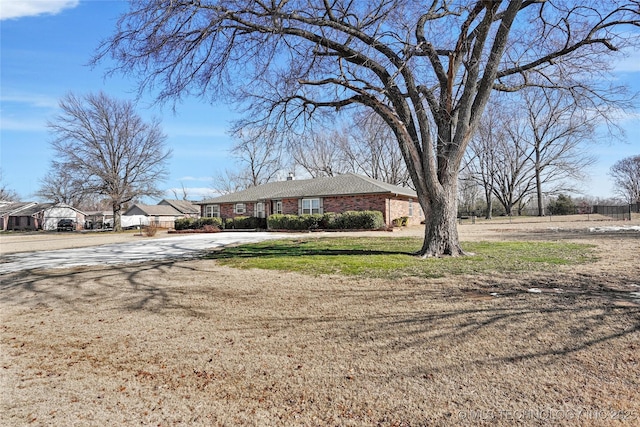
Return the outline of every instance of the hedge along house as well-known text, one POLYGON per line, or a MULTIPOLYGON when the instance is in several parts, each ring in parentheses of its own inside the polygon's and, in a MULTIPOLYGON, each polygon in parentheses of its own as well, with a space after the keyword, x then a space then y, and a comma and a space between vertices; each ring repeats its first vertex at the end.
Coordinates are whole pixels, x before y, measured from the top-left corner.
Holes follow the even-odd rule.
POLYGON ((424 217, 415 192, 409 188, 400 187, 359 175, 350 173, 342 175, 301 180, 289 179, 285 181, 273 182, 249 188, 245 190, 194 203, 201 205, 201 217, 218 217, 227 219, 242 216, 265 218, 273 214, 291 214, 295 215, 332 213, 342 213, 348 211, 361 211, 370 210, 382 212, 386 226, 391 227, 395 218, 408 217, 408 225, 420 224, 424 217))

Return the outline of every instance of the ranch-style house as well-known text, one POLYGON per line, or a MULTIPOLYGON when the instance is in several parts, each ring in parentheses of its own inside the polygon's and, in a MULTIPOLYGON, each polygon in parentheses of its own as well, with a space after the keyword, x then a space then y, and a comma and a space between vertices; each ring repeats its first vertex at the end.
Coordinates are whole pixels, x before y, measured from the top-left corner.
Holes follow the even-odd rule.
POLYGON ((351 173, 341 175, 298 180, 290 176, 286 181, 272 182, 249 188, 245 190, 193 203, 201 206, 201 217, 233 218, 243 216, 266 218, 273 214, 287 214, 302 215, 306 214, 341 213, 348 211, 357 211, 372 210, 382 212, 386 225, 392 228, 394 219, 408 217, 408 225, 420 224, 425 218, 417 199, 416 193, 412 189, 393 185, 367 177, 351 173))

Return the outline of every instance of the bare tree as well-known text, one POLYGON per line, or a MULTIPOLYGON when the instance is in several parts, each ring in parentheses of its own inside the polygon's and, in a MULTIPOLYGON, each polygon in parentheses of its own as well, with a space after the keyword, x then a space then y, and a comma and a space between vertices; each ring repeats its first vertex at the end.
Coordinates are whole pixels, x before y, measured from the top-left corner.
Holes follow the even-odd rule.
POLYGON ((351 165, 353 172, 362 173, 369 177, 395 185, 406 186, 411 186, 411 180, 402 155, 396 139, 389 127, 377 114, 368 113, 355 115, 354 125, 350 130, 351 138, 343 139, 341 149, 344 153, 344 156, 351 165))
POLYGON ((281 146, 282 142, 275 132, 265 128, 237 128, 234 133, 236 141, 231 150, 231 154, 236 160, 237 166, 233 169, 227 169, 223 172, 216 175, 214 179, 215 190, 223 194, 242 190, 247 188, 264 184, 275 179, 282 169, 282 153, 281 146))
POLYGON ((584 179, 588 168, 595 160, 589 153, 587 143, 594 141, 596 125, 604 119, 608 119, 608 111, 595 112, 581 107, 576 98, 569 98, 556 91, 533 88, 528 88, 516 96, 494 98, 481 121, 477 132, 469 145, 466 167, 470 169, 477 182, 483 185, 488 199, 492 191, 509 215, 515 205, 520 205, 535 192, 537 199, 538 215, 544 216, 544 195, 572 191, 571 181, 584 179))
POLYGON ((3 172, 0 168, 0 201, 11 202, 18 201, 19 197, 18 193, 14 190, 8 187, 8 186, 4 181, 3 172))
POLYGON ((460 173, 459 196, 458 204, 460 213, 467 213, 475 216, 476 207, 479 197, 481 187, 475 178, 471 174, 470 169, 465 169, 460 173))
POLYGON ((486 204, 485 219, 492 219, 493 197, 496 186, 498 159, 500 152, 497 148, 504 146, 506 138, 505 125, 510 111, 505 105, 498 102, 499 98, 494 98, 488 106, 470 143, 465 155, 462 172, 469 179, 473 180, 482 187, 486 204))
POLYGON ((344 153, 342 149, 346 144, 348 137, 346 132, 322 130, 317 130, 303 136, 298 140, 290 141, 290 151, 294 166, 300 166, 310 175, 314 178, 325 176, 333 176, 345 173, 350 171, 344 157, 344 153))
POLYGON ((397 140, 427 219, 421 256, 461 255, 456 222, 458 176, 463 155, 493 90, 515 91, 534 83, 567 91, 567 95, 590 91, 595 106, 614 95, 589 77, 602 76, 611 66, 610 56, 619 50, 639 43, 637 35, 628 30, 640 24, 637 0, 597 0, 585 5, 563 0, 459 1, 434 0, 427 4, 410 0, 332 1, 308 0, 272 1, 250 0, 134 0, 119 22, 115 34, 100 46, 95 61, 109 54, 118 61, 117 69, 140 76, 140 89, 160 88, 158 100, 175 99, 190 93, 210 99, 225 96, 246 104, 249 122, 268 122, 286 129, 320 112, 360 106, 374 111, 389 126, 397 140))
POLYGON ((181 189, 180 194, 179 196, 178 190, 174 188, 172 189, 171 190, 174 196, 175 201, 176 200, 181 200, 185 201, 189 200, 188 192, 184 185, 184 183, 181 183, 181 189))
POLYGON ((85 192, 84 183, 82 178, 74 175, 73 171, 66 168, 65 164, 54 160, 51 163, 50 169, 40 182, 40 187, 36 194, 39 197, 57 203, 62 203, 79 208, 87 198, 91 196, 85 192))
POLYGON ((61 112, 48 126, 55 138, 51 145, 57 157, 53 163, 52 172, 63 172, 72 179, 71 183, 78 183, 83 194, 107 196, 110 200, 114 215, 114 231, 121 231, 121 211, 124 205, 138 197, 147 196, 158 196, 162 194, 157 185, 167 175, 166 164, 171 152, 165 146, 166 137, 162 132, 158 122, 145 123, 134 110, 133 103, 110 98, 104 92, 80 97, 70 93, 60 101, 61 112))
POLYGON ((507 215, 513 215, 513 206, 523 206, 525 201, 535 188, 535 180, 534 165, 532 161, 530 145, 527 136, 527 129, 524 123, 517 119, 509 119, 504 125, 505 137, 498 139, 493 147, 492 159, 494 168, 493 173, 493 194, 502 205, 507 215))
POLYGON ((342 125, 327 129, 317 126, 313 130, 299 137, 292 137, 288 143, 294 166, 301 166, 311 177, 328 176, 333 176, 350 172, 362 174, 372 178, 396 185, 409 186, 410 178, 397 142, 389 127, 377 115, 369 113, 361 113, 346 118, 342 125))
POLYGON ((636 203, 640 203, 640 155, 635 155, 617 161, 610 169, 610 175, 614 180, 616 194, 620 195, 627 203, 631 204, 636 203))
POLYGON ((543 90, 528 90, 523 92, 524 110, 527 121, 527 137, 531 150, 531 158, 534 164, 535 184, 539 216, 545 216, 544 205, 543 185, 556 185, 555 188, 547 188, 548 192, 557 193, 563 190, 569 190, 565 185, 569 179, 580 180, 585 178, 588 167, 595 163, 595 158, 589 155, 585 145, 589 142, 594 142, 597 120, 603 117, 608 117, 608 112, 604 111, 594 114, 586 108, 582 108, 574 99, 568 98, 555 91, 543 90))

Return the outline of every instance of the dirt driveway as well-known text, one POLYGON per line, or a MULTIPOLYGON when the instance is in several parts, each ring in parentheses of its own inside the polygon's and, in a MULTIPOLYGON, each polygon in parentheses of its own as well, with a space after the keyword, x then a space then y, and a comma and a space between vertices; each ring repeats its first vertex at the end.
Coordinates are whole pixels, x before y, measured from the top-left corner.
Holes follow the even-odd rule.
MULTIPOLYGON (((19 272, 3 275, 0 290, 1 335, 0 376, 0 425, 47 425, 346 426, 496 425, 635 426, 640 422, 640 302, 628 296, 640 288, 640 233, 631 230, 590 232, 590 228, 619 225, 612 222, 575 221, 562 223, 545 220, 527 223, 492 222, 460 225, 462 240, 568 240, 595 244, 599 261, 577 268, 558 267, 548 271, 514 275, 500 274, 421 279, 378 280, 224 268, 209 260, 158 261, 127 265, 19 272)), ((389 233, 390 237, 421 232, 420 228, 389 233)), ((637 220, 621 224, 626 227, 640 225, 637 220)))

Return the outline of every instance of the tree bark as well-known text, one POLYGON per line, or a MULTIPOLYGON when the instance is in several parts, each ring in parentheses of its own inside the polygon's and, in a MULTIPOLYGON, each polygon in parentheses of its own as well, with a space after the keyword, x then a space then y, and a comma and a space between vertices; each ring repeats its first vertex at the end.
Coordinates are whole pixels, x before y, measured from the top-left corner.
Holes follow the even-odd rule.
POLYGON ((121 204, 118 202, 114 201, 112 204, 113 212, 113 231, 116 232, 121 232, 122 230, 122 222, 121 218, 122 212, 121 213, 122 208, 121 204))
POLYGON ((445 185, 441 194, 431 199, 421 198, 420 202, 425 213, 425 238, 421 249, 418 254, 423 258, 440 256, 444 255, 453 256, 460 256, 465 254, 460 245, 457 227, 457 199, 456 195, 457 187, 456 183, 445 185))
POLYGON ((543 217, 541 216, 545 216, 545 210, 543 198, 541 178, 539 168, 536 167, 536 178, 537 198, 538 216, 543 217))
POLYGON ((485 215, 485 219, 492 219, 492 199, 493 201, 492 189, 486 186, 483 188, 485 189, 486 209, 485 215))

